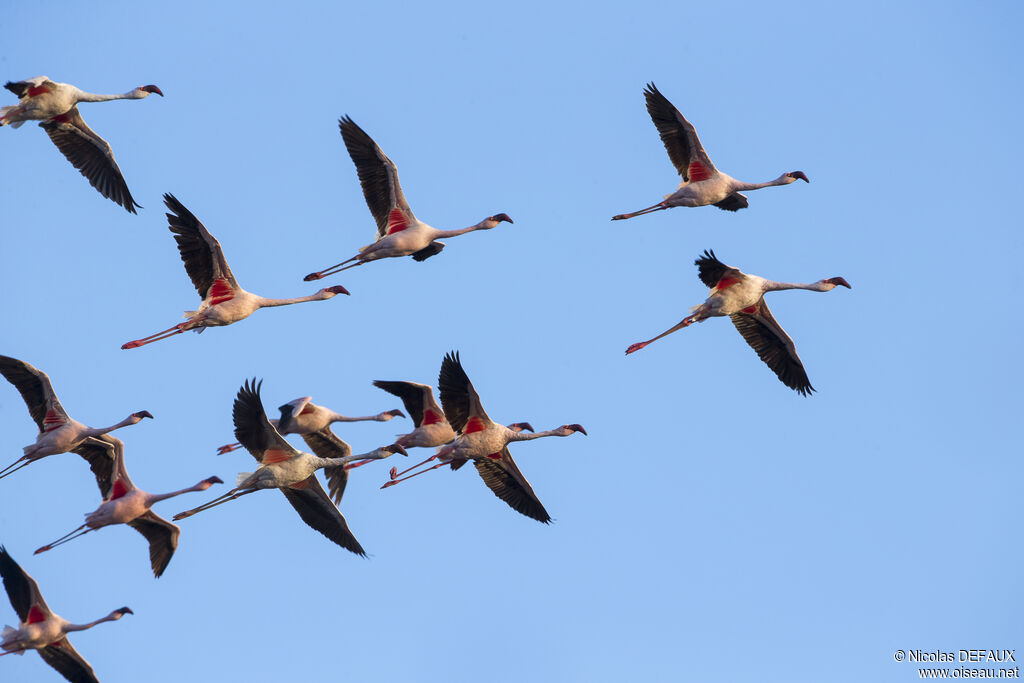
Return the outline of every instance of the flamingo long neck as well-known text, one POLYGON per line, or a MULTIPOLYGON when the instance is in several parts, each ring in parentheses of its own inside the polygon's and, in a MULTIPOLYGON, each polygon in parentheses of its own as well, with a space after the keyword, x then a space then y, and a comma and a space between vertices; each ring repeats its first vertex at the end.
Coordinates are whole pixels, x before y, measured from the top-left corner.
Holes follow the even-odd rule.
POLYGON ((747 183, 736 180, 734 190, 737 191, 744 191, 755 190, 767 187, 790 184, 789 183, 793 181, 787 177, 786 173, 773 180, 760 183, 747 183))
POLYGON ((437 230, 437 236, 433 239, 442 239, 461 235, 483 228, 483 222, 464 228, 453 230, 437 230))
POLYGON ((534 433, 523 431, 513 433, 508 441, 526 441, 551 436, 565 436, 567 435, 563 429, 553 429, 534 433))
POLYGON ((84 431, 85 436, 99 436, 123 427, 137 423, 137 422, 133 413, 120 422, 112 426, 105 428, 89 428, 84 431))
POLYGON ((78 98, 78 102, 101 102, 124 99, 142 99, 150 93, 140 93, 138 89, 120 94, 111 94, 107 95, 101 94, 96 94, 80 91, 78 98))
POLYGON ((209 488, 209 483, 205 480, 191 487, 168 493, 162 494, 148 494, 146 501, 148 507, 158 502, 168 499, 190 492, 203 491, 209 488))
POLYGON ((80 625, 76 624, 67 624, 63 629, 65 633, 70 632, 81 631, 89 629, 101 623, 109 621, 117 621, 120 617, 116 609, 115 611, 106 616, 89 623, 80 625))
POLYGON ((311 295, 296 298, 280 299, 273 299, 261 297, 256 297, 257 308, 281 306, 305 302, 323 300, 331 297, 325 296, 323 292, 318 292, 311 295))
POLYGON ((386 458, 390 453, 381 449, 377 449, 368 453, 359 455, 351 455, 342 457, 330 458, 322 458, 314 456, 318 468, 343 466, 357 460, 373 460, 386 458))
POLYGON ((330 411, 330 422, 345 422, 368 421, 381 421, 379 415, 356 417, 349 417, 330 411))
POLYGON ((764 291, 776 291, 798 289, 823 292, 832 289, 825 282, 817 282, 808 284, 798 283, 789 283, 770 281, 766 281, 764 287, 764 291))

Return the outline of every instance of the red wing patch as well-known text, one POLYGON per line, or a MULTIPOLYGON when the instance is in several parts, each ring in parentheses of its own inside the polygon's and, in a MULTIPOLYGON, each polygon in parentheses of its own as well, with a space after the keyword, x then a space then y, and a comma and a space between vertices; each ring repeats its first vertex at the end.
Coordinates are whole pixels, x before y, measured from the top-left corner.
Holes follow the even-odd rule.
POLYGON ((43 430, 46 431, 50 431, 64 425, 64 420, 55 410, 48 410, 45 416, 43 430))
POLYGON ((502 458, 502 454, 500 453, 493 453, 486 456, 490 459, 496 460, 500 460, 502 458))
POLYGON ((30 87, 27 91, 27 97, 34 97, 46 94, 50 92, 50 88, 44 85, 30 87))
POLYGON ((264 465, 284 462, 290 459, 292 456, 282 449, 275 449, 267 449, 264 453, 261 461, 264 465))
POLYGON ((110 498, 112 500, 122 497, 128 493, 130 489, 126 483, 122 480, 118 479, 113 485, 110 498))
POLYGON ((388 222, 386 234, 392 234, 409 228, 408 219, 400 209, 396 208, 390 211, 388 217, 388 222))
POLYGON ((705 180, 711 177, 712 174, 710 170, 702 164, 698 162, 692 162, 688 165, 687 174, 690 182, 696 182, 705 180))
POLYGON ((740 282, 739 278, 724 277, 718 281, 714 289, 721 291, 726 289, 740 282))
POLYGON ((211 305, 216 305, 230 300, 234 298, 235 292, 229 283, 223 278, 216 278, 213 283, 207 295, 211 305))
POLYGON ((30 609, 26 623, 28 624, 39 623, 45 621, 47 617, 44 611, 40 607, 33 605, 30 609))
POLYGON ((429 425, 442 422, 444 419, 431 409, 425 409, 423 419, 420 425, 429 425))
POLYGON ((303 490, 308 489, 310 485, 310 479, 306 479, 292 484, 288 487, 297 490, 303 490))
POLYGON ((486 426, 483 419, 478 417, 472 417, 467 422, 463 430, 463 433, 468 434, 486 430, 486 426))
POLYGON ((758 306, 756 304, 745 308, 740 311, 746 314, 752 315, 756 314, 758 310, 758 306))

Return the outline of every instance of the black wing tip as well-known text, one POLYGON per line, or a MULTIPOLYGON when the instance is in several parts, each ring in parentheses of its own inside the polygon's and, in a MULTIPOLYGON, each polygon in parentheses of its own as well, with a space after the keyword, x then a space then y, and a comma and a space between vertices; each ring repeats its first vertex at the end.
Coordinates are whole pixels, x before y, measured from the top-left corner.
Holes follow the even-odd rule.
POLYGON ((711 262, 720 264, 724 265, 716 256, 713 250, 705 249, 702 255, 695 259, 694 264, 699 266, 705 262, 711 262))

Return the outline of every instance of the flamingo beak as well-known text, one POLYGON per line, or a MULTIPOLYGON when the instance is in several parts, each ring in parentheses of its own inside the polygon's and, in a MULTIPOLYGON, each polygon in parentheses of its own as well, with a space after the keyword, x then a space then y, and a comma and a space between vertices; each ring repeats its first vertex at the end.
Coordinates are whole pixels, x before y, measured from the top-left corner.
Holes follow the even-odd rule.
POLYGON ((566 428, 570 429, 576 432, 580 432, 584 434, 584 435, 588 435, 586 431, 581 424, 572 424, 570 425, 566 425, 566 428))
POLYGON ((493 221, 500 222, 504 221, 512 224, 514 223, 508 215, 504 213, 500 213, 490 217, 489 219, 493 221))
POLYGON ((406 416, 401 410, 397 409, 392 409, 394 410, 387 411, 386 415, 387 414, 388 414, 394 417, 401 417, 405 418, 406 416))
POLYGON ((801 171, 795 171, 788 174, 795 179, 800 179, 805 181, 805 182, 809 183, 808 177, 801 171))
POLYGON ((347 289, 340 285, 332 286, 333 287, 326 288, 326 291, 336 294, 341 294, 350 295, 350 293, 347 289))
POLYGON ((153 93, 157 94, 163 97, 164 95, 160 89, 160 88, 155 85, 148 85, 138 88, 141 90, 146 92, 153 93))
POLYGON ((407 451, 400 445, 396 443, 386 447, 384 450, 393 453, 400 453, 407 457, 408 455, 407 451))
POLYGON ((225 483, 218 477, 216 475, 205 480, 205 482, 212 485, 213 484, 221 484, 225 483))
POLYGON ((153 418, 152 414, 147 411, 141 411, 133 414, 135 415, 133 416, 140 418, 140 419, 144 418, 148 418, 153 419, 153 418))
POLYGON ((126 607, 123 607, 116 611, 122 615, 127 614, 134 614, 134 613, 130 608, 126 607))
POLYGON ((829 283, 838 286, 843 286, 847 288, 852 289, 851 285, 842 277, 836 277, 825 280, 829 283))
POLYGON ((522 431, 526 431, 533 432, 535 431, 531 424, 527 422, 523 422, 519 423, 515 423, 510 427, 522 431))

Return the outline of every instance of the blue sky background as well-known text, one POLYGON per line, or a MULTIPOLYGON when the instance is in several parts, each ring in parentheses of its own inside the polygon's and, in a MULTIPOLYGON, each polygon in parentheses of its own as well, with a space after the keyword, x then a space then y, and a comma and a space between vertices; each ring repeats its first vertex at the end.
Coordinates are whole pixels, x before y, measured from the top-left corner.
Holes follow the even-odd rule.
MULTIPOLYGON (((196 680, 563 681, 912 681, 917 666, 893 661, 894 650, 1024 649, 1021 618, 1020 318, 1013 309, 1022 249, 1015 183, 1021 157, 1019 4, 887 3, 433 3, 428 6, 249 3, 244 11, 198 2, 10 5, 0 28, 0 78, 18 80, 42 74, 104 94, 155 82, 167 97, 81 106, 84 119, 110 142, 141 211, 134 217, 98 195, 33 124, 0 131, 4 159, 0 350, 46 370, 71 416, 99 427, 146 408, 156 419, 122 431, 131 475, 140 488, 159 493, 256 467, 245 452, 216 458, 215 447, 232 440, 231 402, 245 377, 261 376, 268 409, 302 395, 352 416, 399 406, 371 380, 406 379, 435 384, 443 353, 457 348, 490 416, 504 423, 527 420, 540 430, 579 421, 591 434, 517 445, 512 452, 556 522, 548 528, 511 511, 468 469, 434 474, 379 492, 391 462, 354 471, 342 508, 371 558, 353 557, 305 526, 277 491, 260 493, 182 522, 181 546, 162 580, 151 578, 144 539, 127 527, 109 528, 37 558, 32 550, 70 530, 100 502, 93 478, 77 455, 54 456, 0 482, 0 540, 39 582, 51 608, 78 623, 128 604, 136 614, 72 638, 105 683, 196 680), (347 286, 353 296, 260 312, 241 323, 124 352, 120 344, 168 327, 199 303, 166 226, 160 195, 172 191, 218 236, 241 286, 265 296, 296 297, 318 289, 301 276, 341 260, 372 239, 374 227, 335 121, 350 114, 396 163, 416 216, 439 228, 458 228, 506 211, 516 224, 452 239, 443 254, 426 262, 388 260, 324 281, 347 286), (744 271, 787 282, 844 276, 853 290, 774 293, 768 303, 794 340, 818 394, 804 399, 778 382, 725 319, 691 327, 626 358, 623 349, 674 324, 707 295, 691 262, 706 247, 744 271), (610 216, 654 204, 678 181, 643 105, 642 86, 651 80, 695 125, 715 165, 743 181, 762 181, 799 168, 812 182, 751 193, 748 210, 678 209, 613 224, 610 216)), ((0 385, 0 464, 13 460, 37 433, 14 387, 0 385)), ((410 420, 339 426, 358 453, 390 442, 410 420)), ((3 681, 52 681, 60 678, 34 654, 0 659, 3 681)), ((160 504, 164 517, 203 502, 213 491, 160 504)), ((17 622, 4 603, 0 623, 17 622)))

